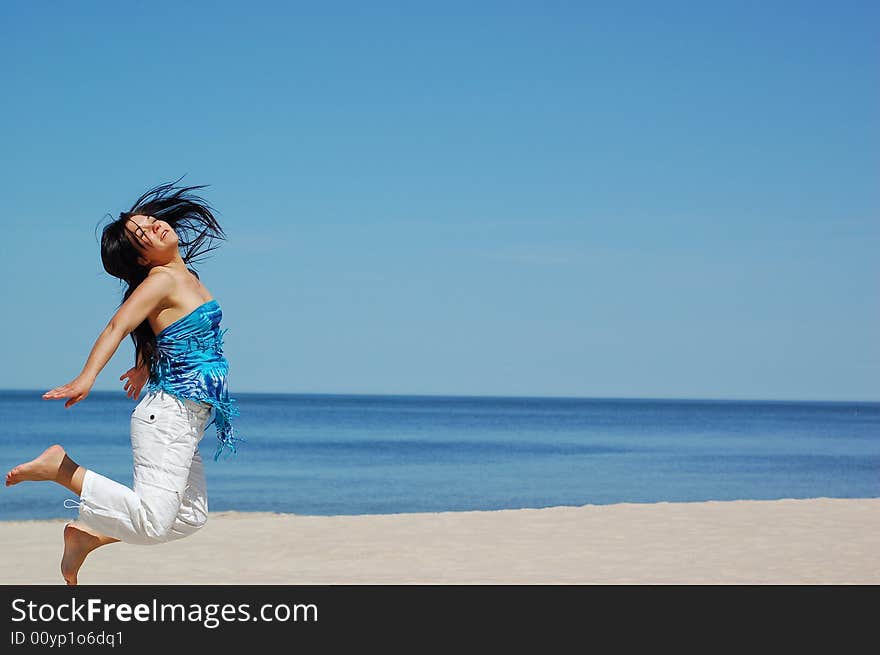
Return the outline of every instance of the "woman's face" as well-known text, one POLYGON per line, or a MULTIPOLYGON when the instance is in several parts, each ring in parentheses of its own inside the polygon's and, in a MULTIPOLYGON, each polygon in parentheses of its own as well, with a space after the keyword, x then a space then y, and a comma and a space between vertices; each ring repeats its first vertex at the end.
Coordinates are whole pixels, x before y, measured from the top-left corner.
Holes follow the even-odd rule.
POLYGON ((127 233, 130 240, 138 249, 141 254, 139 261, 142 265, 153 265, 164 264, 171 260, 177 252, 178 244, 178 236, 168 223, 150 216, 136 215, 130 218, 126 225, 127 233))

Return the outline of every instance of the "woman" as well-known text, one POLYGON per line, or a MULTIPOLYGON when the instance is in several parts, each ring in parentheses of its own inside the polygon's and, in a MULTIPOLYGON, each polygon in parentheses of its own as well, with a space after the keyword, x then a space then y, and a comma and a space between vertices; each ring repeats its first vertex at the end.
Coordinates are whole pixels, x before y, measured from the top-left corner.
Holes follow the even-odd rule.
POLYGON ((80 374, 72 381, 42 394, 44 399, 67 399, 65 409, 87 398, 96 378, 128 334, 135 344, 135 366, 121 376, 128 396, 137 400, 145 384, 148 390, 132 412, 130 430, 134 464, 133 489, 77 464, 60 445, 52 445, 34 460, 14 467, 6 475, 6 487, 28 480, 57 482, 80 497, 78 518, 65 526, 61 571, 68 585, 76 585, 78 571, 87 555, 96 548, 119 541, 137 544, 158 544, 192 534, 205 524, 208 511, 204 470, 197 446, 213 413, 219 443, 215 459, 226 449, 234 453, 237 441, 230 420, 239 413, 227 391, 228 364, 222 352, 221 307, 189 265, 201 255, 217 247, 213 240, 226 239, 209 206, 190 191, 204 187, 175 187, 173 182, 152 188, 102 230, 101 253, 104 269, 127 284, 122 303, 98 338, 80 374))

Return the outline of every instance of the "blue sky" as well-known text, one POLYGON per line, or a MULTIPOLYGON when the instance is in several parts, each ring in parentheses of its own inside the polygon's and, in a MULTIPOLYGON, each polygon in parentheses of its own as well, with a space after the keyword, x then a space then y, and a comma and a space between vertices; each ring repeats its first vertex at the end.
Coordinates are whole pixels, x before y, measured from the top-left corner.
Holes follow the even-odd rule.
MULTIPOLYGON (((229 240, 198 269, 223 309, 231 392, 357 393, 755 399, 880 400, 880 268, 878 83, 880 5, 873 2, 289 2, 8 2, 0 4, 0 65, 4 88, 0 273, 4 278, 0 388, 46 390, 74 378, 121 297, 121 287, 101 268, 97 237, 103 215, 127 209, 144 190, 166 181, 211 185, 201 193, 216 208, 229 240)), ((94 389, 117 390, 134 353, 128 338, 99 377, 94 389)))

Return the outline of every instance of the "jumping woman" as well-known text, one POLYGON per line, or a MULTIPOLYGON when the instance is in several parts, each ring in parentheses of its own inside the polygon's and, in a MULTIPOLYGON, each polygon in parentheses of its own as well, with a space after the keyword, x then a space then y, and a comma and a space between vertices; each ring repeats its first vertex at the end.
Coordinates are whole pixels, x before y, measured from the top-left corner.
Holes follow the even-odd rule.
POLYGON ((222 352, 221 307, 190 265, 225 237, 210 208, 202 199, 189 193, 204 186, 176 187, 171 183, 157 186, 142 195, 129 210, 104 227, 101 239, 102 264, 107 272, 127 284, 121 304, 96 341, 80 374, 70 382, 45 392, 43 399, 67 399, 65 409, 85 399, 99 374, 128 334, 135 346, 135 365, 120 377, 129 398, 137 399, 146 384, 147 391, 131 413, 130 434, 133 457, 133 489, 77 464, 60 445, 52 445, 35 459, 12 468, 6 475, 6 487, 25 481, 54 481, 79 496, 77 519, 65 526, 61 572, 68 585, 76 585, 79 570, 87 555, 98 547, 119 541, 150 546, 191 535, 207 523, 208 511, 205 475, 198 445, 212 415, 219 440, 215 460, 225 451, 235 453, 237 440, 230 420, 239 413, 227 390, 228 363, 222 352))

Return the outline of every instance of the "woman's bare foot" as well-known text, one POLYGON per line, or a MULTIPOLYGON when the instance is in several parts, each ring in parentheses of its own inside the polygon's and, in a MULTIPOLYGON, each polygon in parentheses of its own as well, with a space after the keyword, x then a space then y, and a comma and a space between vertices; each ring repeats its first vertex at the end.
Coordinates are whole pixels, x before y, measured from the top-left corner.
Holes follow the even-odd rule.
POLYGON ((66 454, 63 448, 57 444, 51 446, 36 458, 30 461, 16 466, 7 473, 5 484, 8 487, 23 481, 55 481, 57 477, 66 454))
POLYGON ((87 555, 98 547, 119 541, 114 538, 93 534, 77 526, 73 523, 68 523, 64 529, 64 551, 61 563, 61 572, 68 585, 73 586, 77 585, 77 575, 87 555))

